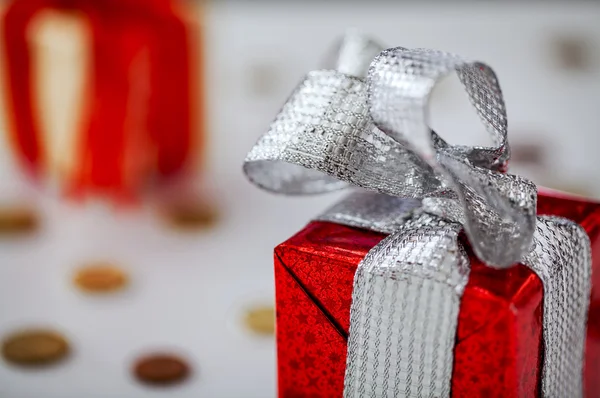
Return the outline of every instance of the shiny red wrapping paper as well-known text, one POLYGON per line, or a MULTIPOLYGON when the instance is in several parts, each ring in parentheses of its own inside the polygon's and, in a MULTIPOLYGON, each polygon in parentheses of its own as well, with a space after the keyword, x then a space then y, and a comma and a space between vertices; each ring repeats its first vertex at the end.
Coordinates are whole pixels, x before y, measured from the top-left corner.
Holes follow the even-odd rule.
POLYGON ((28 30, 34 17, 48 9, 77 15, 85 21, 91 34, 92 48, 90 80, 86 86, 85 111, 77 138, 76 166, 65 185, 66 193, 76 196, 89 193, 128 198, 135 196, 149 175, 168 176, 183 170, 189 161, 193 140, 191 124, 191 89, 190 78, 189 27, 176 13, 173 0, 13 0, 7 5, 2 21, 8 110, 12 141, 26 168, 36 176, 43 174, 45 155, 39 129, 32 82, 31 45, 28 39, 28 30), (147 75, 135 71, 141 58, 146 62, 147 75), (148 87, 147 98, 139 99, 139 86, 148 87))
MULTIPOLYGON (((278 378, 279 398, 333 398, 342 396, 353 279, 357 266, 369 250, 384 238, 383 234, 326 222, 313 222, 275 249, 275 264, 277 324, 278 378)), ((543 290, 541 281, 531 270, 520 264, 506 270, 495 270, 485 266, 470 252, 471 274, 461 302, 454 356, 452 397, 537 397, 540 390, 540 366, 543 353, 542 340, 543 290)), ((586 347, 585 380, 586 398, 600 397, 600 204, 560 194, 540 192, 538 199, 538 214, 566 217, 582 225, 590 236, 593 254, 593 285, 589 316, 586 347)), ((462 241, 468 249, 467 240, 462 241)))

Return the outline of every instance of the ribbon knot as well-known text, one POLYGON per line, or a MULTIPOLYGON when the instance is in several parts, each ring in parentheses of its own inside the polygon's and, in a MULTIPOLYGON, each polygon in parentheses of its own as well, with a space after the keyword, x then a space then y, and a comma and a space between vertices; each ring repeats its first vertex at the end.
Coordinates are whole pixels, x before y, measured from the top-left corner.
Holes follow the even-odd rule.
POLYGON ((382 48, 358 34, 349 34, 339 47, 335 70, 320 70, 309 73, 286 103, 266 134, 249 153, 244 166, 247 175, 256 184, 268 190, 289 194, 313 194, 342 188, 352 185, 392 196, 424 199, 424 210, 461 223, 477 256, 490 266, 508 268, 530 251, 536 220, 536 186, 522 177, 502 173, 510 156, 507 138, 507 120, 502 94, 493 70, 484 63, 466 61, 455 55, 431 50, 409 50, 400 47, 383 51, 372 60, 375 51, 382 48), (443 77, 455 71, 496 146, 489 148, 450 145, 428 127, 428 101, 433 88, 443 77))

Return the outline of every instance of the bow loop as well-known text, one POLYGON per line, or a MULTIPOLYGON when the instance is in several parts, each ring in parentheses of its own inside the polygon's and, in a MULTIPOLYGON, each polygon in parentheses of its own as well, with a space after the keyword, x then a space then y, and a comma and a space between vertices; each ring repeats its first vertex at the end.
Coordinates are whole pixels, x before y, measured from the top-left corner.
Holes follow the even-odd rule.
POLYGON ((489 66, 480 62, 468 62, 456 55, 444 52, 421 49, 408 50, 398 47, 381 52, 374 60, 369 68, 368 83, 370 114, 378 127, 399 141, 405 143, 409 139, 412 146, 421 156, 430 158, 435 156, 435 149, 432 145, 431 130, 428 126, 428 104, 430 95, 435 85, 451 72, 456 72, 480 118, 496 146, 492 148, 459 146, 453 147, 455 152, 460 152, 474 165, 491 169, 498 169, 504 166, 510 155, 507 139, 507 116, 501 90, 494 72, 489 66))
POLYGON ((344 74, 360 78, 365 78, 371 62, 383 49, 380 44, 363 34, 357 30, 351 29, 335 43, 324 63, 324 69, 335 70, 344 74))
POLYGON ((470 63, 450 54, 432 51, 397 48, 383 51, 373 60, 374 50, 381 48, 368 38, 352 33, 338 47, 336 70, 320 70, 309 73, 292 94, 266 133, 249 153, 244 164, 244 171, 251 181, 262 188, 273 192, 296 195, 320 193, 353 186, 401 198, 429 199, 426 210, 438 215, 452 215, 451 219, 462 222, 476 254, 485 262, 493 266, 504 267, 514 264, 527 252, 531 244, 535 222, 536 186, 518 177, 497 173, 505 166, 509 153, 506 137, 506 117, 501 92, 493 71, 482 63, 470 63), (457 146, 450 145, 428 127, 427 118, 429 96, 436 83, 444 76, 456 70, 481 118, 498 146, 492 148, 457 146), (365 79, 366 67, 372 59, 365 79))
MULTIPOLYGON (((395 48, 381 52, 372 62, 368 75, 368 100, 370 114, 376 126, 402 145, 408 147, 433 169, 459 197, 463 214, 454 207, 453 214, 458 214, 476 254, 489 265, 504 267, 514 264, 530 250, 535 226, 536 189, 532 183, 516 176, 501 174, 496 171, 505 169, 510 153, 507 138, 507 116, 501 90, 493 70, 482 62, 468 62, 453 54, 430 50, 395 48), (451 146, 430 129, 428 121, 429 101, 432 90, 441 79, 452 72, 456 72, 481 120, 497 146, 491 148, 483 147, 451 146)), ((429 209, 437 214, 441 211, 447 215, 449 206, 438 200, 429 209)))

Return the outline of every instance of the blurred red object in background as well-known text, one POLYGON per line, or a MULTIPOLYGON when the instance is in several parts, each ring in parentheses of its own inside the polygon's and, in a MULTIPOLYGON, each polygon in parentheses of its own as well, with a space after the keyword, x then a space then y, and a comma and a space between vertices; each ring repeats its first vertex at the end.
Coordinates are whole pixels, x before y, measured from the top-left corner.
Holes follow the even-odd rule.
POLYGON ((190 51, 191 27, 178 13, 173 0, 13 0, 8 5, 3 16, 3 36, 5 52, 6 90, 11 142, 26 168, 35 178, 43 178, 47 171, 47 149, 40 132, 40 115, 35 105, 37 93, 33 83, 32 44, 28 34, 33 19, 43 11, 53 10, 75 15, 84 22, 90 37, 90 59, 85 86, 82 115, 72 115, 79 120, 74 145, 73 163, 61 182, 61 190, 71 198, 80 198, 89 194, 130 201, 137 198, 150 176, 159 180, 188 171, 199 143, 194 132, 191 108, 197 105, 193 100, 194 85, 192 81, 191 66, 193 59, 190 51))

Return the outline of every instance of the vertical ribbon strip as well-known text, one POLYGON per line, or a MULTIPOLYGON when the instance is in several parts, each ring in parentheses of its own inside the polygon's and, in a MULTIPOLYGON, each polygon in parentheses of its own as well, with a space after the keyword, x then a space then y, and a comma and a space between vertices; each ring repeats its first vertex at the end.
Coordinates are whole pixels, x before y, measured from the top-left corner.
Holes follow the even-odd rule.
MULTIPOLYGON (((456 239, 461 225, 426 212, 417 200, 397 198, 358 190, 330 208, 316 219, 391 234, 372 249, 361 263, 355 276, 351 312, 345 387, 345 397, 446 397, 450 395, 454 343, 460 299, 468 278, 470 266, 463 249, 456 239)), ((584 230, 572 221, 557 217, 542 216, 537 219, 533 249, 520 260, 539 276, 544 287, 542 335, 544 351, 541 366, 541 392, 544 397, 583 397, 582 376, 587 314, 591 287, 590 241, 584 230)))

